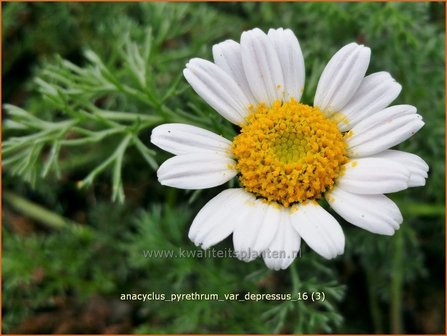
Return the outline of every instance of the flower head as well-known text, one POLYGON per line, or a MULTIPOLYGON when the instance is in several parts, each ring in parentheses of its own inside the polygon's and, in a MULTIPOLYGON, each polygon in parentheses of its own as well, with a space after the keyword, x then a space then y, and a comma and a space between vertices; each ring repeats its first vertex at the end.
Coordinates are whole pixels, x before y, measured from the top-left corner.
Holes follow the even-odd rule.
POLYGON ((189 232, 190 239, 197 245, 207 249, 232 234, 236 256, 248 262, 260 254, 269 268, 277 270, 286 268, 291 264, 300 248, 301 237, 313 250, 329 260, 343 253, 345 240, 341 227, 334 217, 317 202, 324 198, 335 211, 348 222, 374 233, 392 235, 402 222, 402 216, 396 204, 384 195, 411 187, 424 185, 428 170, 427 164, 418 156, 390 148, 406 140, 421 128, 424 124, 415 107, 408 105, 387 106, 400 94, 401 86, 386 72, 378 72, 365 76, 370 61, 370 48, 354 43, 344 46, 329 61, 320 78, 312 107, 300 102, 304 86, 304 61, 299 43, 292 30, 279 28, 269 30, 267 35, 258 28, 242 33, 240 43, 228 40, 213 46, 214 63, 203 59, 192 59, 187 64, 183 74, 194 90, 213 108, 226 119, 240 127, 240 133, 230 141, 205 129, 183 124, 165 124, 154 129, 150 140, 157 146, 176 155, 162 164, 158 171, 160 184, 185 189, 203 189, 220 185, 237 176, 242 187, 224 190, 205 205, 195 218, 189 232))

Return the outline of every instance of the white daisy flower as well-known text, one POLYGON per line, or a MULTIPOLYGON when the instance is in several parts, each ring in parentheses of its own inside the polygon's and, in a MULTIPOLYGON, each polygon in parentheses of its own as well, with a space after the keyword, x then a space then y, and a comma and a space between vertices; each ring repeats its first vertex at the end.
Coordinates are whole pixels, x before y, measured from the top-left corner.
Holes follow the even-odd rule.
POLYGON ((240 127, 240 133, 231 141, 204 129, 184 124, 165 124, 153 129, 151 143, 175 155, 162 164, 158 171, 158 179, 162 185, 185 189, 202 189, 218 186, 237 176, 242 187, 224 190, 205 205, 195 218, 189 231, 189 238, 198 246, 207 249, 233 234, 234 249, 239 259, 249 261, 261 254, 267 266, 273 270, 285 269, 292 263, 300 248, 301 238, 316 252, 329 260, 344 252, 345 238, 341 227, 335 218, 316 202, 324 197, 334 211, 350 223, 376 234, 392 235, 402 222, 402 216, 396 204, 384 195, 417 186, 424 186, 429 166, 418 156, 390 148, 406 140, 425 125, 415 107, 408 105, 387 106, 400 94, 401 86, 386 72, 378 72, 365 76, 370 60, 370 48, 352 42, 340 49, 327 64, 318 83, 313 106, 300 103, 305 81, 304 61, 299 42, 290 29, 270 29, 267 34, 257 28, 242 33, 240 43, 228 40, 213 46, 214 63, 203 59, 195 58, 188 62, 184 71, 185 78, 196 92, 223 117, 240 127))

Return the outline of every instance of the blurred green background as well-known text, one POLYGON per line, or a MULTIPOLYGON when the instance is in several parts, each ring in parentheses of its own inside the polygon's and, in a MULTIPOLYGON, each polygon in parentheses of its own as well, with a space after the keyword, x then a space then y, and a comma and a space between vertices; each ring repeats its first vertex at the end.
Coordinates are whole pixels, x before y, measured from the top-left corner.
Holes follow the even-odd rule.
MULTIPOLYGON (((434 333, 444 333, 445 299, 445 192, 444 188, 445 164, 445 28, 444 3, 8 3, 3 3, 2 32, 3 162, 2 291, 3 333, 434 333), (419 133, 398 147, 423 157, 431 167, 426 186, 391 195, 403 212, 404 222, 393 238, 367 233, 339 219, 347 238, 345 254, 333 261, 326 261, 304 246, 302 254, 287 271, 271 272, 260 259, 248 264, 231 258, 145 258, 143 250, 196 249, 187 237, 188 228, 196 212, 225 186, 196 193, 159 186, 154 169, 169 156, 149 143, 150 129, 163 122, 183 122, 198 125, 230 137, 237 132, 194 93, 180 74, 189 57, 211 58, 211 45, 229 38, 238 40, 242 31, 253 28, 290 27, 300 40, 306 63, 306 87, 302 101, 311 103, 319 75, 332 54, 351 40, 366 44, 373 50, 369 72, 388 70, 404 88, 396 102, 415 105, 427 124, 419 133), (144 302, 119 300, 122 293, 260 293, 291 293, 324 291, 326 302, 219 301, 144 302)), ((215 246, 218 251, 232 248, 231 238, 215 246)))

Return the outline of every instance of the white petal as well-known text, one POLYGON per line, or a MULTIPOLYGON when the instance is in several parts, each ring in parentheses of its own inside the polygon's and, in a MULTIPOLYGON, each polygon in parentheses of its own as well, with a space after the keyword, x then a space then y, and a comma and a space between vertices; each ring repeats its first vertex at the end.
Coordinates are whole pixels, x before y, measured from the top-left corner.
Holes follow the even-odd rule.
POLYGON ((260 200, 256 200, 251 207, 249 217, 246 218, 246 222, 236 227, 233 233, 233 240, 236 256, 240 259, 246 261, 250 261, 261 255, 261 254, 269 245, 275 236, 277 231, 280 226, 281 212, 277 207, 270 205, 260 200))
POLYGON ((252 104, 256 104, 256 101, 251 91, 243 66, 242 62, 241 49, 240 44, 232 40, 227 40, 213 46, 212 51, 215 64, 218 66, 233 78, 237 84, 241 89, 252 104))
POLYGON ((223 154, 207 152, 198 153, 179 155, 166 160, 159 168, 157 172, 158 179, 161 184, 172 187, 184 189, 202 189, 214 187, 223 184, 235 176, 237 172, 234 168, 235 162, 223 154))
POLYGON ((401 91, 401 85, 394 80, 388 72, 378 72, 367 76, 363 79, 359 88, 353 97, 346 106, 343 107, 339 112, 334 115, 332 119, 337 122, 341 132, 347 131, 363 119, 387 107, 391 102, 395 100, 401 91))
POLYGON ((231 144, 230 141, 210 131, 197 127, 185 124, 172 123, 170 124, 163 124, 153 129, 151 136, 151 142, 162 149, 176 155, 201 152, 205 151, 208 152, 221 153, 229 156, 231 144))
POLYGON ((344 174, 337 179, 336 185, 345 190, 353 193, 362 194, 379 194, 396 192, 408 188, 407 182, 411 172, 403 165, 394 161, 381 158, 361 158, 351 161, 344 165, 345 169, 344 174))
POLYGON ((263 251, 263 259, 268 268, 275 270, 287 269, 293 261, 298 255, 300 247, 300 242, 301 240, 298 234, 292 227, 290 220, 290 213, 289 209, 281 208, 281 217, 279 223, 279 227, 274 237, 267 250, 263 251))
POLYGON ((421 186, 425 185, 425 181, 428 176, 429 167, 425 161, 417 155, 406 152, 395 150, 387 150, 373 156, 373 157, 380 158, 388 159, 399 163, 405 166, 410 172, 410 176, 408 182, 408 187, 414 187, 421 186))
POLYGON ((270 29, 268 32, 268 36, 276 51, 280 61, 284 80, 284 100, 287 101, 293 97, 295 100, 299 101, 304 90, 305 76, 304 58, 303 57, 299 42, 294 33, 289 29, 284 29, 281 28, 277 29, 270 29))
POLYGON ((248 99, 234 80, 223 70, 213 63, 202 59, 195 58, 191 60, 186 64, 186 68, 183 72, 186 79, 195 91, 212 107, 225 118, 234 124, 241 125, 245 123, 245 117, 248 113, 250 103, 248 99))
POLYGON ((345 243, 345 237, 341 227, 335 218, 331 215, 319 205, 309 202, 304 205, 297 206, 296 211, 292 210, 292 215, 291 219, 292 225, 306 243, 315 251, 326 259, 331 259, 339 255, 343 254, 345 243))
POLYGON ((374 233, 386 235, 393 235, 403 221, 402 216, 399 209, 393 201, 383 195, 359 195, 348 192, 339 187, 335 187, 332 191, 326 194, 326 198, 332 208, 342 217, 348 222, 366 230, 374 233))
POLYGON ((354 43, 350 43, 339 50, 331 59, 323 71, 318 84, 314 100, 314 105, 319 107, 327 116, 331 116, 333 113, 338 112, 346 105, 359 87, 364 77, 369 64, 371 50, 367 47, 354 43))
POLYGON ((269 106, 275 101, 283 98, 284 82, 281 65, 277 54, 274 47, 266 34, 256 27, 255 29, 242 33, 241 38, 241 48, 243 67, 252 92, 258 103, 265 103, 269 106))
POLYGON ((357 136, 362 133, 378 126, 382 124, 389 123, 393 120, 405 116, 416 115, 417 110, 414 106, 410 105, 396 105, 384 109, 377 112, 361 120, 356 124, 351 133, 355 134, 357 136))
POLYGON ((408 105, 400 105, 387 108, 361 121, 351 130, 352 134, 347 139, 349 157, 361 157, 376 154, 394 146, 404 141, 416 133, 424 124, 421 116, 415 113, 415 107, 408 105))
POLYGON ((190 228, 188 236, 194 244, 206 249, 218 243, 230 235, 237 226, 245 224, 245 218, 256 198, 242 189, 228 189, 223 191, 207 203, 199 212, 195 218, 190 228))

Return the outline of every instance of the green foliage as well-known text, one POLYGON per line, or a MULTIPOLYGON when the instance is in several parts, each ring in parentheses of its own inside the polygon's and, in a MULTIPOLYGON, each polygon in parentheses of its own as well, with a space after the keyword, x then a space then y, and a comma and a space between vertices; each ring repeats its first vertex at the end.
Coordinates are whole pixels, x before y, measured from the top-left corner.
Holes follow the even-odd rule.
MULTIPOLYGON (((105 61, 89 48, 84 53, 86 63, 82 68, 67 60, 57 57, 39 70, 35 79, 36 90, 40 93, 43 105, 31 112, 12 105, 4 105, 9 117, 3 126, 8 138, 3 144, 4 168, 14 175, 19 175, 33 186, 38 178, 44 178, 51 173, 61 176, 59 163, 61 152, 67 157, 83 157, 78 164, 91 166, 90 173, 79 183, 80 187, 89 187, 100 174, 107 171, 112 175, 112 201, 124 201, 122 174, 124 156, 129 148, 134 147, 152 169, 156 169, 155 152, 149 149, 138 136, 142 131, 160 123, 170 121, 192 123, 206 126, 210 123, 204 114, 192 115, 179 106, 172 108, 165 102, 169 99, 175 101, 177 96, 185 89, 185 85, 179 86, 182 75, 177 66, 175 73, 171 67, 176 60, 187 58, 195 46, 178 47, 186 33, 191 31, 199 19, 208 22, 214 18, 204 9, 191 18, 184 5, 169 7, 163 4, 142 11, 151 24, 137 30, 135 22, 128 19, 114 20, 108 25, 120 26, 119 34, 108 47, 110 53, 105 61), (138 43, 131 40, 131 34, 139 37, 138 43), (93 154, 85 155, 86 151, 93 154)), ((200 43, 200 39, 195 39, 194 43, 200 43)))
MULTIPOLYGON (((248 301, 229 300, 222 302, 201 300, 175 302, 175 310, 169 309, 171 302, 154 302, 144 310, 148 317, 156 314, 168 324, 163 329, 144 326, 137 329, 140 333, 190 333, 200 329, 202 332, 261 333, 292 331, 296 333, 322 331, 331 332, 335 326, 340 326, 343 318, 337 313, 333 302, 342 300, 345 288, 333 280, 335 272, 322 263, 320 258, 310 253, 300 260, 299 271, 306 280, 299 280, 295 270, 293 270, 292 284, 288 290, 277 284, 271 271, 265 269, 261 260, 248 264, 229 257, 218 259, 206 257, 179 257, 161 259, 144 257, 144 251, 174 251, 177 256, 181 255, 180 249, 185 249, 183 253, 190 256, 195 252, 202 252, 186 243, 185 235, 192 217, 192 212, 185 207, 169 208, 156 205, 148 212, 141 212, 136 218, 136 231, 126 239, 127 250, 129 254, 129 267, 137 269, 150 269, 148 276, 140 280, 152 291, 169 295, 173 293, 217 293, 222 300, 229 293, 239 294, 242 300, 247 293, 261 294, 266 293, 277 293, 292 294, 293 298, 297 298, 298 293, 324 291, 327 298, 322 302, 300 301, 269 302, 259 301, 255 303, 248 301), (230 270, 223 278, 222 269, 230 270), (243 319, 237 323, 227 324, 228 320, 237 321, 243 319), (222 314, 215 315, 215 310, 223 310, 222 314), (172 270, 161 278, 166 269, 172 270), (166 291, 166 281, 171 285, 166 291), (247 308, 252 312, 247 317, 247 308)), ((222 243, 215 248, 223 252, 231 250, 231 244, 222 243)))
MULTIPOLYGON (((445 173, 444 71, 445 60, 444 5, 440 3, 311 3, 56 3, 10 3, 3 5, 3 55, 4 109, 2 154, 5 191, 14 192, 59 214, 81 223, 84 230, 61 229, 52 231, 38 230, 30 235, 20 235, 15 230, 14 217, 7 216, 11 209, 18 209, 15 201, 5 200, 3 236, 3 331, 12 333, 25 317, 53 306, 55 296, 71 296, 82 302, 94 294, 117 298, 124 293, 200 293, 237 294, 300 293, 325 292, 325 301, 226 301, 132 302, 138 314, 132 333, 302 333, 441 332, 445 322, 439 321, 428 330, 412 323, 424 309, 421 298, 432 295, 443 296, 444 234, 445 200, 443 184, 445 173), (379 237, 350 226, 339 218, 347 237, 346 253, 336 261, 325 261, 304 246, 302 255, 288 271, 270 272, 260 259, 248 264, 232 258, 185 257, 181 258, 145 257, 144 251, 200 252, 187 238, 189 225, 197 212, 219 189, 190 192, 159 186, 154 171, 168 156, 149 144, 150 129, 161 123, 180 122, 201 126, 230 138, 236 133, 235 128, 216 113, 187 85, 182 75, 184 64, 192 57, 211 58, 211 45, 226 39, 238 39, 242 31, 256 26, 265 29, 282 26, 292 28, 300 40, 306 63, 306 85, 302 101, 311 104, 320 73, 333 53, 343 45, 354 40, 372 47, 372 58, 368 72, 389 71, 404 88, 396 102, 416 105, 426 124, 420 132, 399 147, 422 156, 431 167, 426 187, 408 190, 392 196, 405 216, 401 229, 395 237, 379 237), (402 301, 416 303, 403 314, 402 301)), ((41 222, 49 221, 49 217, 30 210, 22 213, 41 222)), ((232 246, 230 238, 213 248, 217 251, 229 251, 232 246)))

